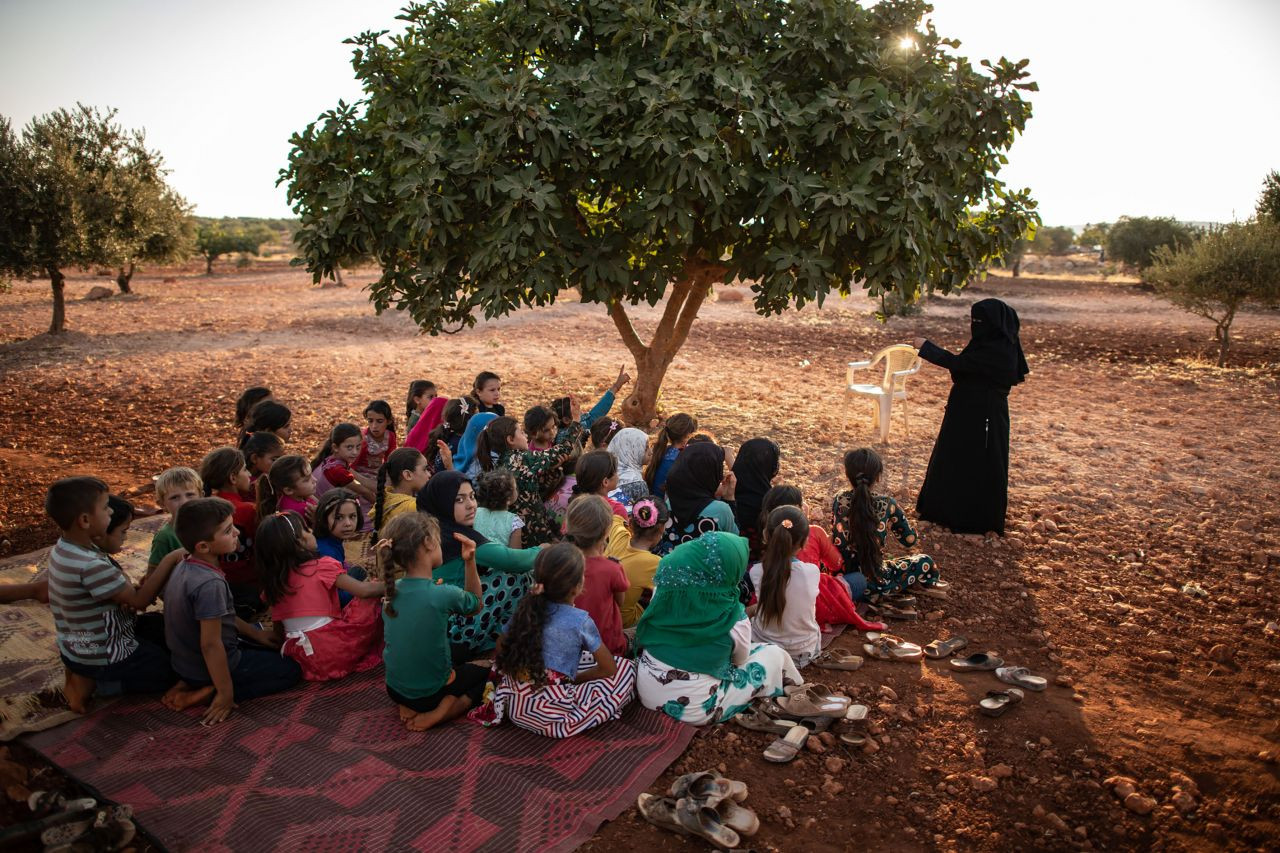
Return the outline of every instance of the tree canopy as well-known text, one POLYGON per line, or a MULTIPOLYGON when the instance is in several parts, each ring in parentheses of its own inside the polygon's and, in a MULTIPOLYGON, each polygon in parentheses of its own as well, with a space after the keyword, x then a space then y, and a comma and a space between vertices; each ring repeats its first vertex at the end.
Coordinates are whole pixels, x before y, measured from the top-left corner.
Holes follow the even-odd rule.
POLYGON ((1075 237, 1074 229, 1065 226, 1037 227, 1030 249, 1038 254, 1058 255, 1065 254, 1072 244, 1075 237))
POLYGON ((1230 346, 1230 329, 1238 310, 1248 302, 1271 308, 1280 305, 1280 223, 1265 219, 1242 223, 1235 223, 1212 230, 1190 245, 1180 250, 1167 246, 1157 249, 1152 263, 1143 276, 1156 287, 1157 293, 1174 304, 1215 322, 1215 339, 1219 346, 1218 365, 1225 366, 1230 346))
POLYGON ((264 223, 242 223, 237 221, 205 220, 198 225, 195 240, 196 252, 206 259, 206 274, 212 274, 214 260, 222 255, 236 252, 256 255, 263 244, 268 242, 276 236, 274 231, 264 223))
POLYGON ((115 112, 79 105, 73 110, 60 110, 32 120, 19 137, 7 121, 0 117, 0 272, 19 277, 49 277, 54 301, 50 333, 62 332, 65 321, 64 285, 66 269, 96 266, 118 267, 163 249, 164 235, 171 233, 175 216, 185 216, 186 203, 165 184, 162 157, 146 148, 142 131, 124 129, 114 122, 115 112))
POLYGON ((1264 180, 1263 189, 1257 204, 1257 214, 1258 218, 1280 223, 1280 171, 1272 170, 1264 180))
POLYGON ((633 422, 651 415, 661 379, 713 281, 749 281, 756 309, 768 315, 863 286, 872 296, 895 290, 908 304, 929 290, 951 291, 1001 257, 1036 219, 1028 191, 1010 192, 997 177, 1007 150, 1029 119, 1027 61, 972 64, 921 18, 929 7, 919 0, 887 0, 867 9, 849 0, 740 0, 736 2, 596 0, 446 1, 406 8, 402 35, 367 32, 355 38, 353 66, 364 95, 356 104, 341 103, 292 138, 293 150, 281 177, 302 223, 297 249, 318 282, 347 257, 373 257, 383 270, 370 292, 376 309, 404 309, 431 334, 553 300, 570 287, 582 301, 606 305, 640 370, 623 412, 633 422), (665 298, 668 304, 650 342, 640 340, 625 307, 665 298))
POLYGON ((1164 246, 1173 249, 1185 248, 1194 241, 1196 234, 1191 228, 1171 218, 1159 217, 1122 217, 1109 228, 1106 235, 1106 252, 1114 260, 1144 270, 1154 262, 1156 251, 1164 246))

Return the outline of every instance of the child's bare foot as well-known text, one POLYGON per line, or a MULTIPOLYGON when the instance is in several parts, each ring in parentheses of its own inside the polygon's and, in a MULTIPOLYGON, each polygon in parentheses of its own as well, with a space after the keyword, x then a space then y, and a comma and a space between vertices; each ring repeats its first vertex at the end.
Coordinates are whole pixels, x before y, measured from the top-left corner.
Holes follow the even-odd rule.
POLYGON ((214 687, 211 685, 199 688, 192 688, 180 680, 162 696, 161 702, 167 708, 174 711, 181 711, 196 705, 209 701, 214 693, 214 687))
POLYGON ((88 704, 96 686, 94 679, 73 672, 64 666, 64 696, 71 711, 78 714, 85 714, 88 709, 88 704))
POLYGON ((397 705, 399 716, 402 722, 407 722, 417 714, 414 710, 404 705, 398 705, 397 705))
POLYGON ((430 712, 415 713, 412 717, 406 720, 406 726, 409 731, 419 732, 427 730, 442 722, 443 715, 438 708, 430 712))

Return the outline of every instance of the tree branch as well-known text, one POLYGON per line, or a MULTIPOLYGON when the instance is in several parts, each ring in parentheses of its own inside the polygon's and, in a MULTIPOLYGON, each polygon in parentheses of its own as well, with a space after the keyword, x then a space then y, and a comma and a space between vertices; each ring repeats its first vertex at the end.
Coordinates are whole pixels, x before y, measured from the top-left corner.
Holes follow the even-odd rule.
POLYGON ((627 348, 638 361, 647 354, 648 349, 643 343, 636 332, 621 302, 613 299, 608 306, 608 311, 627 348))

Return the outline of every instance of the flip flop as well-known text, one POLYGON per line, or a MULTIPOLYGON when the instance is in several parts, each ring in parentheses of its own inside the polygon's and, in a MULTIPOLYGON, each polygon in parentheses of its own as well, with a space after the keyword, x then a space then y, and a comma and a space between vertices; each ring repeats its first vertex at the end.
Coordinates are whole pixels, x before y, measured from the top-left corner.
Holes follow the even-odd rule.
POLYGON ((810 685, 807 689, 784 696, 775 698, 775 702, 787 715, 805 718, 816 717, 842 718, 847 712, 850 703, 849 699, 822 692, 810 685))
POLYGON ((796 721, 774 717, 759 708, 748 708, 732 717, 734 722, 746 729, 780 735, 784 734, 790 729, 797 725, 796 721))
POLYGON ((951 655, 967 646, 968 642, 966 638, 959 636, 954 636, 946 640, 935 640, 924 646, 924 654, 931 659, 940 659, 951 655))
POLYGON ((643 792, 637 799, 637 808, 646 821, 658 827, 687 835, 687 831, 677 817, 677 801, 669 797, 661 797, 643 792))
POLYGON ((741 836, 750 836, 756 834, 760 827, 760 820, 754 811, 747 807, 742 806, 731 798, 721 801, 715 808, 722 824, 736 832, 741 836))
POLYGON ((1010 688, 1005 691, 989 691, 986 697, 979 702, 981 713, 991 717, 998 717, 1005 713, 1010 707, 1021 702, 1024 697, 1023 691, 1017 688, 1010 688))
POLYGON ((864 658, 856 655, 841 655, 825 652, 815 657, 811 662, 819 668, 831 670, 854 671, 860 668, 864 662, 864 658))
POLYGON ((893 661, 912 661, 921 659, 923 652, 920 646, 890 634, 878 634, 873 637, 869 634, 871 642, 864 644, 863 649, 867 656, 880 660, 893 661))
POLYGON ((681 824, 688 833, 702 838, 719 848, 729 850, 739 847, 740 838, 737 832, 724 824, 717 810, 690 799, 678 799, 676 803, 676 815, 681 824))
POLYGON ((1004 662, 1002 658, 993 655, 989 653, 975 653, 963 658, 952 658, 950 664, 954 670, 963 672, 982 671, 992 671, 1003 666, 1004 662))
POLYGON ((699 800, 705 804, 714 807, 724 800, 729 799, 740 802, 747 798, 748 789, 745 783, 728 779, 712 772, 696 772, 686 774, 676 779, 670 787, 670 795, 677 799, 687 798, 699 800))
POLYGON ((1047 686, 1047 679, 1034 675, 1025 667, 1018 667, 1008 666, 996 668, 995 675, 1000 681, 1034 691, 1043 691, 1047 686))
POLYGON ((809 737, 809 730, 801 726, 796 726, 784 736, 774 741, 763 753, 765 760, 776 763, 787 763, 794 759, 809 737))

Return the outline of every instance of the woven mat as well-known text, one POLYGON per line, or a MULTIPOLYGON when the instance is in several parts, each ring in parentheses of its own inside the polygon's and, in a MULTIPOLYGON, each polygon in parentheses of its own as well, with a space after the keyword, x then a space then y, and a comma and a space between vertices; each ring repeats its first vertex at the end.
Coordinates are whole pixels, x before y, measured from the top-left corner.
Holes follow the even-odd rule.
MULTIPOLYGON (((0 741, 9 740, 22 733, 39 731, 78 718, 66 706, 62 697, 63 669, 58 655, 53 617, 47 605, 33 601, 0 605, 0 741)), ((153 533, 166 522, 167 515, 135 520, 132 524, 122 552, 115 556, 132 580, 139 580, 144 575, 153 533)), ((0 560, 0 584, 26 583, 35 580, 47 566, 48 553, 46 549, 0 560)), ((99 704, 108 700, 96 699, 99 704)))
POLYGON ((24 740, 60 767, 113 801, 131 804, 140 826, 167 848, 209 851, 258 850, 309 850, 570 851, 627 808, 683 751, 697 730, 632 703, 622 717, 575 738, 552 740, 506 725, 487 729, 463 720, 422 733, 407 732, 385 693, 380 668, 334 683, 312 684, 243 704, 226 723, 201 728, 197 709, 181 714, 167 711, 157 701, 128 698, 69 725, 29 736, 24 740))

